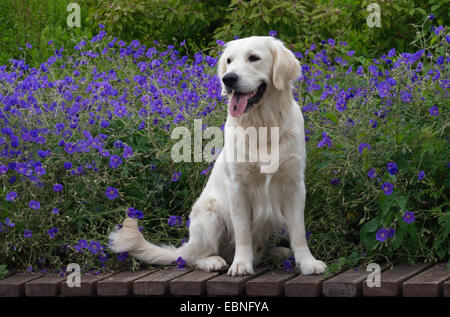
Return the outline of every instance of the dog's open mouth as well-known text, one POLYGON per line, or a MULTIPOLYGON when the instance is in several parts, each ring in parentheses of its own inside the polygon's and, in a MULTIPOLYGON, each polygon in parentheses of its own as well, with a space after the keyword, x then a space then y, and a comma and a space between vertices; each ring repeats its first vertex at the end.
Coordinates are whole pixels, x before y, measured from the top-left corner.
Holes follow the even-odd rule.
POLYGON ((229 113, 234 117, 238 117, 251 108, 261 100, 265 92, 266 88, 266 83, 264 82, 259 85, 257 89, 247 93, 244 93, 236 91, 232 91, 232 96, 229 102, 229 113))

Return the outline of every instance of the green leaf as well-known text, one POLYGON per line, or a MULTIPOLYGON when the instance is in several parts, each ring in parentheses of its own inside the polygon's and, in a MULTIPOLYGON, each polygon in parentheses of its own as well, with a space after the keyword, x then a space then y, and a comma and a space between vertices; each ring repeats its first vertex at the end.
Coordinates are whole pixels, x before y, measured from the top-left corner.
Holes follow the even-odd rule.
POLYGON ((333 113, 329 112, 325 112, 324 114, 323 112, 324 117, 325 117, 331 121, 336 124, 338 124, 339 120, 337 116, 333 113))

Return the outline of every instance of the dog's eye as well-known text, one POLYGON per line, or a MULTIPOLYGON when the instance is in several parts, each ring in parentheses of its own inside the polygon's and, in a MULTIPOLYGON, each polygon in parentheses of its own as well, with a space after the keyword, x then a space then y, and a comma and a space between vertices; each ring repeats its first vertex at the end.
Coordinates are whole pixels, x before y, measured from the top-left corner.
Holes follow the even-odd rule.
POLYGON ((227 62, 226 60, 227 64, 229 64, 231 63, 231 59, 229 58, 227 58, 227 62))
POLYGON ((252 62, 254 62, 260 60, 260 57, 256 55, 250 55, 249 57, 249 61, 252 62))

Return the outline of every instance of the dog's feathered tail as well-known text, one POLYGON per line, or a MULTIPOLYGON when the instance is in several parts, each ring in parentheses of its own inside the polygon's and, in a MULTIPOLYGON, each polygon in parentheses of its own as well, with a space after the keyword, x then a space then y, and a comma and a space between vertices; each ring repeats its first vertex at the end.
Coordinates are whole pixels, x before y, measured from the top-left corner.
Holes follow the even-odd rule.
POLYGON ((130 255, 137 259, 145 262, 151 264, 167 265, 172 264, 181 256, 186 261, 185 256, 183 257, 186 253, 183 246, 179 248, 176 248, 172 246, 158 246, 146 241, 142 234, 137 227, 137 221, 131 218, 126 218, 123 223, 123 227, 110 233, 109 238, 109 248, 116 253, 126 252, 130 255))

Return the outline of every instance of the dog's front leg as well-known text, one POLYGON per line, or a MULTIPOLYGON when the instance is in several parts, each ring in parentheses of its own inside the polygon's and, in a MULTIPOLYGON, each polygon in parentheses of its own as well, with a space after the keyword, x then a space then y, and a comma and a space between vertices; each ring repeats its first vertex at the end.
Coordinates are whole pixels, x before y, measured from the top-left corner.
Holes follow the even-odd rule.
POLYGON ((315 259, 311 253, 308 246, 305 233, 304 212, 306 193, 304 182, 301 181, 297 184, 295 189, 285 201, 284 210, 291 246, 297 264, 300 268, 301 272, 306 275, 313 274, 320 274, 324 273, 326 266, 323 262, 315 259))
POLYGON ((230 204, 230 212, 234 234, 235 246, 235 254, 233 263, 229 269, 228 274, 232 276, 237 276, 250 274, 254 274, 253 265, 252 229, 251 228, 251 207, 244 184, 243 183, 235 179, 228 182, 228 197, 230 204))

